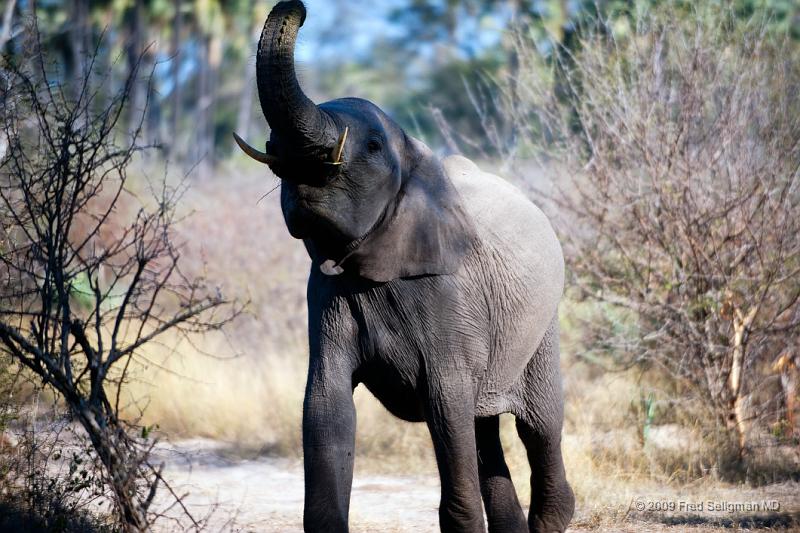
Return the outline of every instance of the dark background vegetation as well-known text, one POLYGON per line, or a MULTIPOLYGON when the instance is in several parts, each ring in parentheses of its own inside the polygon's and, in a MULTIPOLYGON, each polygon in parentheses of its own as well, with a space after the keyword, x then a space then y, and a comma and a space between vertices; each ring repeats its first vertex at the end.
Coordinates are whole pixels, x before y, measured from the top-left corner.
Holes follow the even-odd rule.
MULTIPOLYGON (((564 245, 570 279, 561 314, 566 403, 564 447, 569 476, 579 500, 578 523, 601 529, 628 517, 630 492, 679 490, 700 485, 734 492, 764 486, 797 488, 800 467, 797 401, 800 354, 800 4, 786 0, 717 2, 465 0, 307 0, 308 16, 296 53, 303 85, 316 102, 349 95, 369 98, 442 155, 461 152, 518 186, 549 213, 564 245)), ((179 264, 181 288, 203 287, 202 300, 240 302, 246 312, 220 331, 171 331, 133 350, 122 374, 109 372, 117 403, 104 417, 143 460, 158 438, 206 437, 227 443, 243 455, 297 456, 306 355, 304 293, 308 262, 301 244, 288 238, 280 216, 274 176, 234 151, 233 130, 257 146, 269 136, 255 92, 255 45, 273 1, 221 0, 6 0, 0 11, 0 91, 7 106, 0 110, 0 189, 11 199, 25 198, 26 175, 48 190, 90 183, 105 165, 80 166, 93 145, 126 157, 111 166, 122 179, 89 191, 88 208, 67 215, 96 221, 70 233, 53 228, 51 238, 70 248, 90 234, 98 246, 111 249, 151 215, 164 230, 151 272, 179 264), (36 142, 49 122, 90 143, 67 142, 50 150, 36 142), (23 111, 37 95, 47 100, 42 117, 23 111), (122 111, 110 130, 95 126, 116 107, 122 111), (19 72, 29 75, 31 94, 16 93, 19 72), (157 191, 175 191, 165 203, 157 191)), ((16 518, 34 520, 46 529, 137 527, 95 503, 115 501, 112 471, 86 439, 76 402, 7 347, 0 351, 0 498, 16 518)), ((130 288, 136 264, 93 255, 88 265, 48 264, 43 269, 68 273, 58 301, 33 306, 25 294, 46 294, 39 256, 19 252, 37 245, 24 235, 25 224, 59 207, 33 193, 34 213, 21 223, 9 201, 0 207, 0 325, 14 318, 24 338, 36 340, 36 332, 20 318, 30 311, 56 326, 85 318, 102 277, 130 288), (10 265, 31 266, 24 282, 8 274, 10 265)), ((358 468, 387 472, 436 472, 425 427, 397 422, 359 387, 358 468)), ((525 495, 526 461, 510 420, 503 419, 503 440, 517 488, 525 495)), ((111 321, 117 316, 134 329, 148 315, 120 312, 120 294, 109 289, 96 304, 111 321)), ((91 363, 96 337, 66 333, 68 354, 91 363)), ((168 317, 182 309, 179 293, 168 296, 158 315, 168 317)), ((139 482, 160 486, 155 464, 139 482)), ((783 515, 766 526, 796 523, 796 515, 783 515)), ((175 525, 200 527, 185 517, 175 525)))
MULTIPOLYGON (((632 31, 638 14, 659 3, 650 1, 467 0, 388 0, 383 2, 332 0, 309 0, 309 16, 301 34, 298 56, 305 84, 318 101, 349 95, 370 98, 390 112, 404 127, 438 148, 445 144, 430 108, 439 109, 453 128, 477 142, 484 134, 466 87, 478 88, 507 72, 513 75, 519 64, 513 35, 526 35, 546 57, 562 56, 579 48, 581 32, 592 26, 591 20, 599 15, 608 21, 608 29, 620 37, 632 31)), ((45 52, 58 82, 79 79, 88 67, 89 53, 99 51, 92 67, 96 83, 109 96, 122 85, 144 51, 127 119, 131 128, 147 103, 144 140, 162 145, 171 160, 194 164, 200 161, 211 165, 232 155, 231 130, 265 137, 267 131, 254 92, 254 56, 258 33, 273 2, 258 0, 62 0, 46 0, 37 2, 38 20, 45 52)), ((740 20, 764 16, 770 32, 800 39, 800 7, 791 0, 742 0, 734 2, 676 2, 675 12, 688 18, 729 5, 740 20)), ((32 20, 32 0, 5 0, 0 48, 12 57, 24 57, 26 42, 21 29, 32 20)))

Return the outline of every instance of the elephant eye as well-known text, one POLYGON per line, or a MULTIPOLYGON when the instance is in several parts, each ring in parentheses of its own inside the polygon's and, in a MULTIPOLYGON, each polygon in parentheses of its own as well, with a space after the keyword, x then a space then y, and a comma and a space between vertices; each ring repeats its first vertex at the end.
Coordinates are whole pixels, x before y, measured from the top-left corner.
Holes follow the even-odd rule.
POLYGON ((381 150, 382 148, 380 141, 373 139, 368 141, 367 147, 370 152, 377 152, 381 150))

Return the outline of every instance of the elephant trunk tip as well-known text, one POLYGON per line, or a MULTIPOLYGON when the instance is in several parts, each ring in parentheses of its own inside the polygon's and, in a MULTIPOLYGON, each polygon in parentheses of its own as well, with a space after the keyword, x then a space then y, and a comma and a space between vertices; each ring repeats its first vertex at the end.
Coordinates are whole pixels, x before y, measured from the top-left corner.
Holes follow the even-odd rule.
POLYGON ((335 133, 331 129, 331 121, 303 92, 296 75, 294 61, 294 50, 299 29, 304 23, 306 16, 305 4, 299 0, 292 0, 277 3, 270 13, 264 26, 259 42, 256 61, 257 86, 262 110, 271 128, 304 152, 320 150, 320 144, 336 141, 335 133))

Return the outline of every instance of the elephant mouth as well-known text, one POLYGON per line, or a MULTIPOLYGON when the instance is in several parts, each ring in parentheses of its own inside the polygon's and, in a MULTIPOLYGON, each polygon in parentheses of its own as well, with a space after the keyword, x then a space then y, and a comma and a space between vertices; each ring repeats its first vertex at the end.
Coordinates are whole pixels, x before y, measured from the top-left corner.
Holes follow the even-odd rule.
POLYGON ((285 221, 290 233, 294 238, 303 239, 313 239, 327 242, 335 246, 345 246, 351 239, 335 222, 335 218, 326 205, 324 194, 326 192, 319 187, 307 185, 301 185, 291 182, 283 181, 281 189, 281 202, 285 221))
POLYGON ((284 182, 282 188, 282 209, 286 226, 293 237, 313 244, 315 258, 320 264, 321 271, 328 275, 337 275, 343 272, 342 266, 377 229, 383 225, 385 220, 390 217, 390 209, 388 205, 365 232, 355 236, 339 227, 332 218, 330 213, 322 204, 313 187, 301 186, 284 182))
POLYGON ((311 202, 320 194, 322 188, 331 182, 339 172, 341 166, 335 166, 299 155, 287 155, 270 166, 271 171, 284 182, 284 186, 295 187, 299 186, 303 188, 302 198, 308 197, 311 202))

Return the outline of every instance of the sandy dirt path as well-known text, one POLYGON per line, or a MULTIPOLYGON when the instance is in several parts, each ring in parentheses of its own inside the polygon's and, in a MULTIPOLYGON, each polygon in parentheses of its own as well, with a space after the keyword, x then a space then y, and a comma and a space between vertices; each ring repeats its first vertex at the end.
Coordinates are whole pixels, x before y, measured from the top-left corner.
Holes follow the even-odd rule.
MULTIPOLYGON (((213 510, 207 524, 206 531, 272 532, 291 533, 302 532, 303 474, 301 461, 269 457, 247 459, 228 453, 219 442, 195 439, 158 447, 157 456, 165 462, 164 476, 181 494, 190 493, 183 501, 196 517, 205 517, 213 510)), ((435 476, 387 476, 359 474, 356 469, 351 500, 351 532, 412 532, 417 533, 438 532, 437 512, 439 495, 439 481, 435 476)), ((684 517, 632 512, 623 519, 611 522, 586 516, 579 509, 570 531, 637 532, 661 532, 800 531, 800 483, 790 483, 758 489, 746 494, 734 489, 726 489, 715 497, 732 501, 778 498, 784 503, 780 513, 755 513, 744 527, 730 515, 684 517)), ((158 531, 171 531, 176 529, 163 521, 158 531)), ((167 495, 161 491, 159 504, 167 505, 167 495)))
MULTIPOLYGON (((295 533, 302 532, 303 486, 303 471, 301 461, 267 457, 247 460, 229 457, 219 445, 209 441, 193 440, 158 449, 158 455, 165 460, 164 477, 183 493, 190 493, 184 502, 196 517, 205 516, 216 505, 208 526, 209 531, 259 531, 295 533)), ((385 531, 390 532, 437 532, 437 513, 439 494, 439 483, 437 477, 355 475, 351 500, 351 529, 355 532, 385 531)), ((164 531, 170 531, 166 523, 164 531)))

